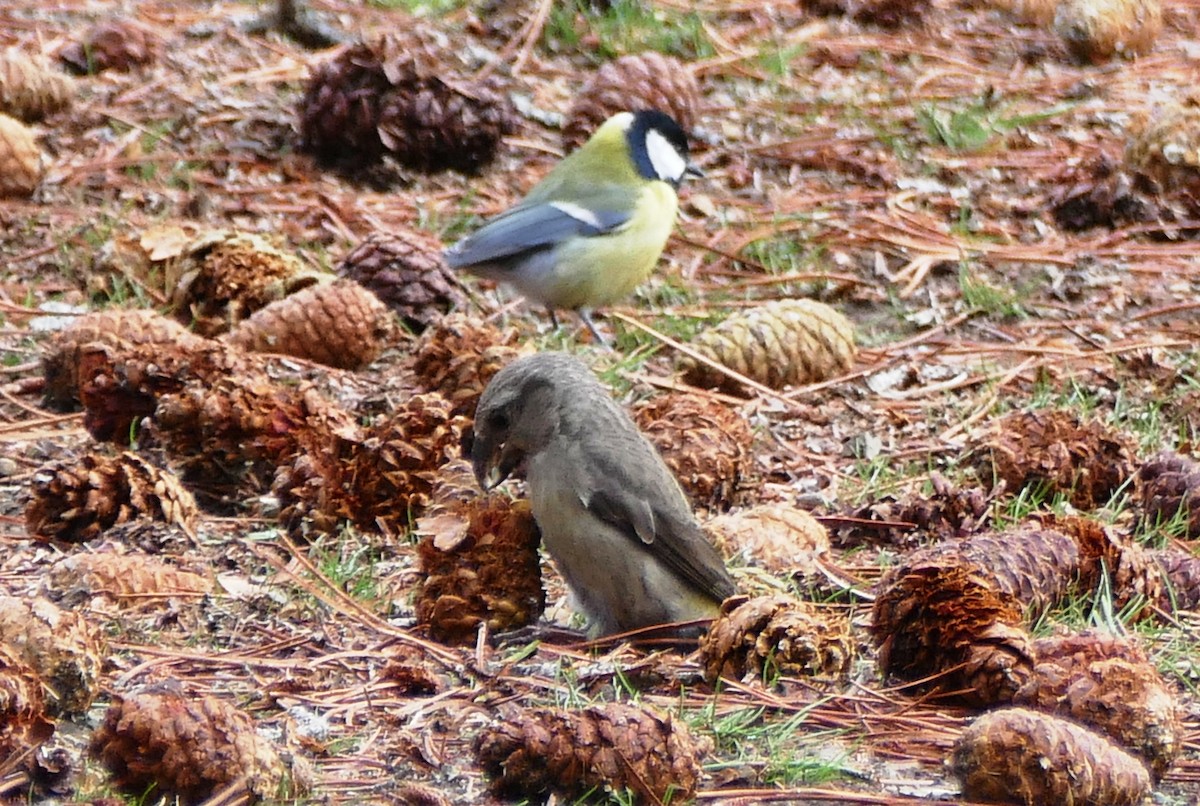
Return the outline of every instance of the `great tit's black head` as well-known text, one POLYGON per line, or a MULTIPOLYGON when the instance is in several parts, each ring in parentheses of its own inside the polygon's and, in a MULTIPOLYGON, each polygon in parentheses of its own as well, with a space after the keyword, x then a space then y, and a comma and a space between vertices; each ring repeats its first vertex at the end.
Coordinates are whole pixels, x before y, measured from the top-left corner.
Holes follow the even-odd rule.
POLYGON ((474 473, 481 488, 489 491, 522 466, 524 462, 546 447, 558 431, 564 391, 584 383, 595 383, 594 377, 582 362, 564 353, 545 352, 517 359, 500 370, 485 389, 477 406, 469 449, 474 473))
POLYGON ((628 146, 634 163, 638 171, 644 178, 662 180, 677 188, 686 175, 703 176, 702 172, 689 160, 689 149, 686 135, 681 126, 670 116, 654 109, 635 112, 626 134, 628 146))

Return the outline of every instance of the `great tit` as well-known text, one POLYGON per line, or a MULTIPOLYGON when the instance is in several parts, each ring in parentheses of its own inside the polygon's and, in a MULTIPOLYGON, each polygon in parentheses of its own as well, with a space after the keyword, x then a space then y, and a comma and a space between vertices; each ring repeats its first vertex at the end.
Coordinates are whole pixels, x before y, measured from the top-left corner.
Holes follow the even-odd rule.
POLYGON ((686 134, 671 117, 657 110, 618 113, 603 123, 585 144, 565 158, 520 201, 444 252, 448 266, 515 286, 526 298, 546 306, 555 325, 555 309, 573 309, 601 342, 588 309, 613 302, 630 294, 652 271, 676 222, 678 208, 677 189, 685 176, 703 174, 689 159, 686 134))
POLYGON ((586 366, 567 353, 543 352, 515 360, 500 370, 486 387, 477 406, 470 451, 474 472, 482 489, 491 489, 517 470, 524 470, 532 509, 546 548, 587 617, 594 637, 667 623, 715 617, 722 601, 736 590, 720 556, 701 530, 682 491, 657 451, 586 366))

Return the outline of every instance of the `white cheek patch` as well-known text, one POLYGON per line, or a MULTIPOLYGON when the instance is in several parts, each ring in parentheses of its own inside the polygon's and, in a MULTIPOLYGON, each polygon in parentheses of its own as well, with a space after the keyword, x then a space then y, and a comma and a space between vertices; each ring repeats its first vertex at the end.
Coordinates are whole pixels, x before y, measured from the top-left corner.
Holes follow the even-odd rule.
POLYGON ((687 162, 672 143, 658 131, 651 128, 646 134, 646 149, 652 165, 657 176, 664 181, 677 184, 682 180, 687 168, 687 162))
POLYGON ((603 224, 595 213, 579 205, 569 202, 559 201, 549 203, 551 206, 582 223, 597 230, 602 230, 605 228, 603 224))

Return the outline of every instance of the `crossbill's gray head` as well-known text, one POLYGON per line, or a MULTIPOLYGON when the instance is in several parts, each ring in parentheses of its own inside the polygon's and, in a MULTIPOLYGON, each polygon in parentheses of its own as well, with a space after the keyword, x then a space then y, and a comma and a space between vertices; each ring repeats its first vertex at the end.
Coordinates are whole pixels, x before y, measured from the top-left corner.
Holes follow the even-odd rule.
POLYGON ((566 353, 544 352, 518 359, 499 371, 485 389, 476 409, 470 453, 476 479, 484 490, 492 489, 520 467, 525 460, 541 451, 558 434, 564 409, 574 395, 607 394, 584 364, 566 353))

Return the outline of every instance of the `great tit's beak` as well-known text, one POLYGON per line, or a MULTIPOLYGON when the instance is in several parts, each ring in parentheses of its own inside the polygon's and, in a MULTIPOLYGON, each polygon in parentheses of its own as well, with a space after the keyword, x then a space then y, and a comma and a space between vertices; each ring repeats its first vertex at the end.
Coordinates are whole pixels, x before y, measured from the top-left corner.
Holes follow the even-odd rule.
POLYGON ((686 164, 684 175, 700 178, 706 177, 702 169, 693 162, 689 160, 686 164))

